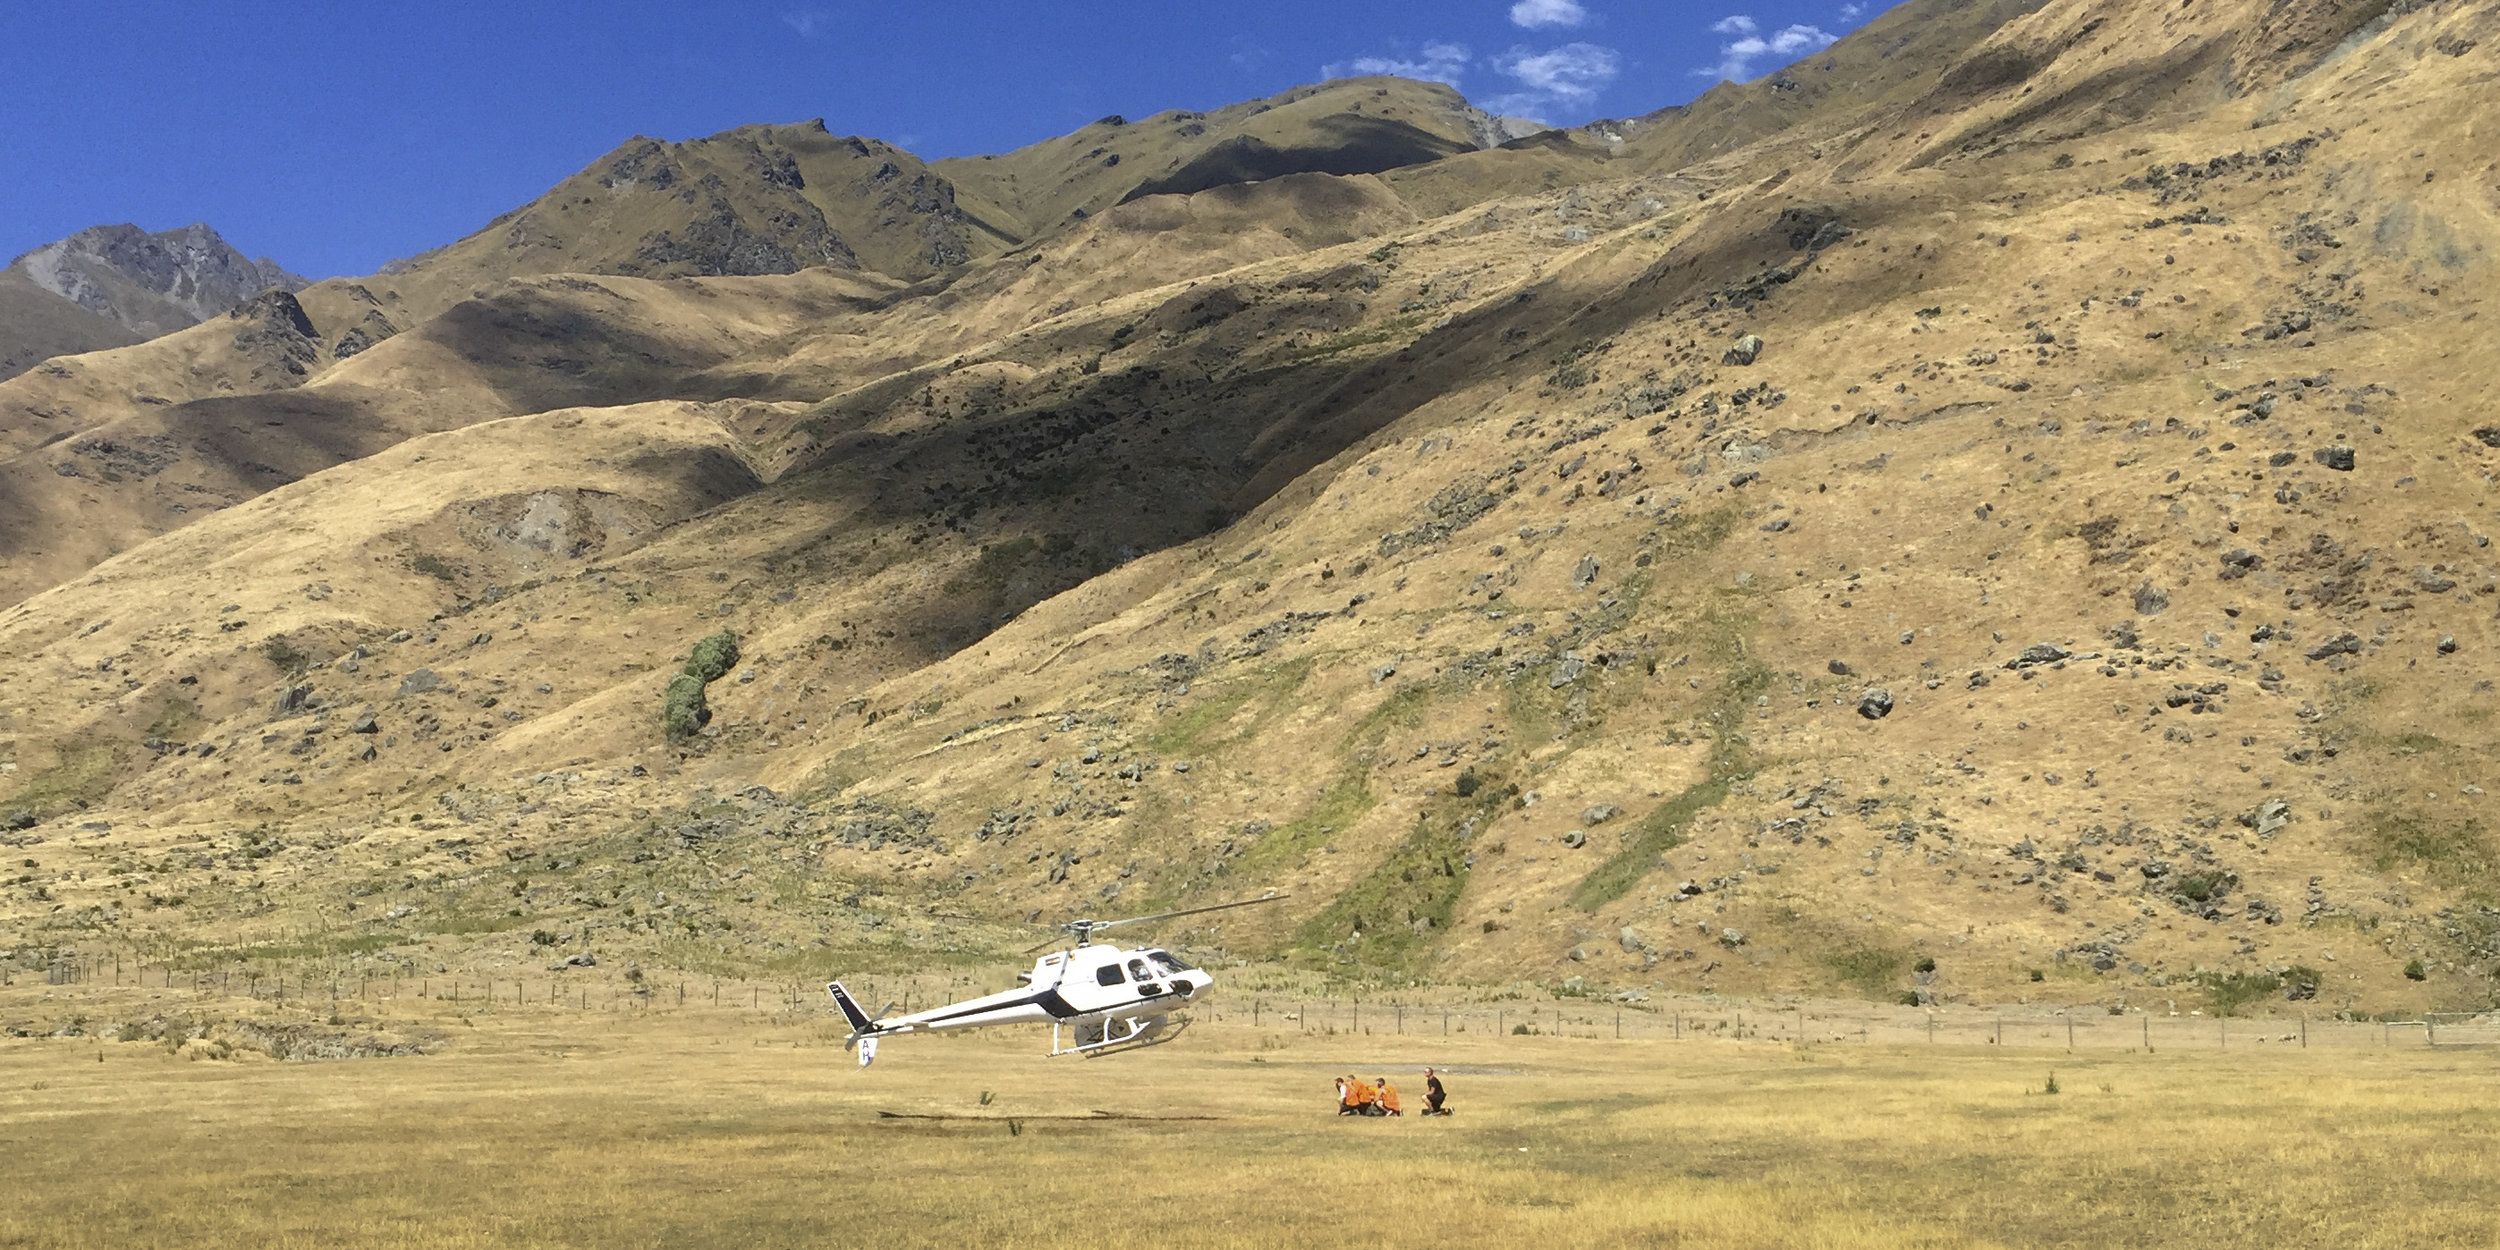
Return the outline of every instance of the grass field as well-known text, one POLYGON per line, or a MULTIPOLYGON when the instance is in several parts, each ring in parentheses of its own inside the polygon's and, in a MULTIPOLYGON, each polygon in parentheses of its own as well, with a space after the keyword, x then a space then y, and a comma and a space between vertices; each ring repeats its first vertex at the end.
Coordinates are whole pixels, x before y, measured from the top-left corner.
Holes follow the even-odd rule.
POLYGON ((2414 1047, 2068 1054, 2001 1047, 1312 1035, 1208 1024, 1163 1047, 1099 1060, 1044 1059, 1034 1035, 896 1040, 872 1070, 856 1069, 821 1021, 723 1009, 641 1015, 505 1010, 462 1017, 448 1004, 418 1004, 381 1027, 444 1038, 430 1056, 303 1063, 188 1058, 164 1046, 80 1038, 0 1040, 1 1246, 243 1245, 1054 1245, 1145 1240, 1183 1245, 2136 1246, 2403 1246, 2492 1244, 2500 1219, 2486 1197, 2500 1178, 2500 1129, 2477 1111, 2489 1086, 2489 1050, 2414 1047), (1415 1071, 1428 1061, 1452 1070, 1453 1119, 1344 1120, 1331 1115, 1332 1076, 1391 1074, 1420 1102, 1415 1071))

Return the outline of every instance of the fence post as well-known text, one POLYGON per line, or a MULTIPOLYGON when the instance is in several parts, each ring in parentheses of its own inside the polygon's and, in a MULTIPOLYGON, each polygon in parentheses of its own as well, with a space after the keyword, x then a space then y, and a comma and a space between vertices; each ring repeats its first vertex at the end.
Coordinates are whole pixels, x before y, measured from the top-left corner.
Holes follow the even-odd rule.
POLYGON ((1674 1035, 1676 1040, 1682 1040, 1683 1036, 1683 1031, 1681 1021, 1680 1009, 1673 1013, 1674 1017, 1674 1035))
POLYGON ((2001 1013, 1994 1018, 1994 1033, 1993 1044, 2002 1045, 2002 1018, 2001 1013))
POLYGON ((2143 1029, 2143 1045, 2147 1054, 2153 1053, 2153 1048, 2150 1041, 2149 1030, 2149 1014, 2141 1018, 2143 1029))
POLYGON ((2074 1023, 2071 1011, 2066 1012, 2067 1052, 2072 1053, 2074 1049, 2074 1023))
POLYGON ((1927 1028, 1928 1040, 1931 1046, 1935 1044, 1936 1022, 1934 1011, 1930 1010, 1927 1014, 1927 1028))
POLYGON ((2307 1024, 2305 1010, 2300 1016, 2300 1045, 2302 1049, 2307 1049, 2307 1024))

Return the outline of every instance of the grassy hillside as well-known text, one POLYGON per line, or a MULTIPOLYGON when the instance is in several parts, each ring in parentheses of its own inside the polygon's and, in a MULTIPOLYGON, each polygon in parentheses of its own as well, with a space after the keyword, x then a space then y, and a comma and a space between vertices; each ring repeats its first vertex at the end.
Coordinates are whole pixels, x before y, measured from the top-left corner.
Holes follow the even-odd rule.
MULTIPOLYGON (((352 967, 537 960, 549 945, 684 969, 826 974, 875 951, 1005 952, 1025 920, 1290 891, 1293 900, 1167 935, 1197 949, 1369 981, 1532 981, 1565 988, 2371 1012, 2488 1005, 2496 964, 2483 767, 2492 754, 2491 416, 2479 318, 2500 215, 2480 148, 2496 34, 2491 13, 2056 2, 2032 10, 1909 10, 1869 28, 1910 65, 1853 48, 1749 146, 1685 158, 1663 119, 1598 156, 1589 131, 1383 174, 1315 171, 1226 183, 1225 136, 1159 153, 1153 177, 1218 185, 1140 197, 1035 149, 989 183, 942 167, 998 250, 1041 203, 1069 224, 918 280, 837 268, 708 278, 541 277, 463 300, 284 394, 161 405, 5 464, 23 599, 1 614, 0 806, 29 860, 0 898, 20 945, 314 942, 352 967), (744 657, 709 686, 699 733, 666 733, 661 693, 697 640, 730 629, 744 657), (1445 173, 1488 169, 1472 200, 1445 173)), ((1367 99, 1335 87, 1326 116, 1445 104, 1436 88, 1367 99)), ((807 144, 776 130, 701 155, 807 144)))

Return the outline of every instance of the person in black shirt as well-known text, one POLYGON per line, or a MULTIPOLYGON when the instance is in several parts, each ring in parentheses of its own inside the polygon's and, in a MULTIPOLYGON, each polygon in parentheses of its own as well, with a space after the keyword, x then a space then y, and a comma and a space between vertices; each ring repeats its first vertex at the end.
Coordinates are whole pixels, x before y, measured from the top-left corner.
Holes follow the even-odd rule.
POLYGON ((1426 1081, 1425 1108, 1421 1114, 1428 1116, 1451 1114, 1445 1105, 1446 1094, 1443 1084, 1433 1069, 1428 1067, 1425 1071, 1426 1081))

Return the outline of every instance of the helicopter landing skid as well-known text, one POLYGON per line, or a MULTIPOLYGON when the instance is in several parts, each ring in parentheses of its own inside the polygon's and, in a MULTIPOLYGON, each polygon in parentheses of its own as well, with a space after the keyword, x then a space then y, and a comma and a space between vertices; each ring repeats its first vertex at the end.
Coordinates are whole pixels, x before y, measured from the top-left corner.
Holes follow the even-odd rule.
POLYGON ((1185 1030, 1190 1022, 1185 1018, 1175 1021, 1169 1015, 1149 1018, 1107 1021, 1095 1026, 1075 1025, 1075 1045, 1063 1045, 1062 1026, 1053 1025, 1051 1056, 1076 1055, 1095 1056, 1130 1051, 1168 1042, 1185 1030))

